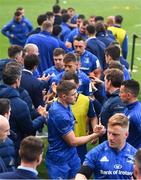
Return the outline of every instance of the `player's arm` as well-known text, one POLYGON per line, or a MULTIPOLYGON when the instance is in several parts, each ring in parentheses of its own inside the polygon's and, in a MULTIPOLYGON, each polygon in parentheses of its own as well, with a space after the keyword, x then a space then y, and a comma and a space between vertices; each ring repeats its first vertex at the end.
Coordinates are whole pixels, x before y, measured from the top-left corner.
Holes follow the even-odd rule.
POLYGON ((85 144, 90 141, 95 140, 103 133, 104 126, 101 125, 101 129, 100 127, 98 132, 97 130, 96 133, 92 133, 92 134, 86 136, 76 137, 74 133, 74 131, 70 131, 68 134, 64 135, 63 134, 63 139, 65 140, 68 145, 73 146, 79 146, 85 144))
POLYGON ((88 166, 86 166, 82 165, 80 170, 79 171, 76 175, 75 180, 85 180, 90 178, 93 172, 93 170, 88 166))

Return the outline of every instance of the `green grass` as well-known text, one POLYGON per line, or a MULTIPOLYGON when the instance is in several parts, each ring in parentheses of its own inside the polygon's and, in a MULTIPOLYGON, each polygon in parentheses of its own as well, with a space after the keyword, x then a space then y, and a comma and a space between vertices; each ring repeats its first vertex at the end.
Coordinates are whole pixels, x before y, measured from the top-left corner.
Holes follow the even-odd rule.
MULTIPOLYGON (((66 8, 71 6, 75 8, 78 13, 84 14, 88 17, 90 15, 101 15, 105 17, 105 18, 110 15, 115 15, 120 14, 124 16, 123 27, 126 29, 129 36, 129 49, 128 58, 129 64, 131 59, 132 41, 132 36, 134 33, 138 35, 140 35, 141 29, 141 1, 137 0, 117 0, 119 1, 111 0, 67 0, 66 4, 63 3, 63 0, 60 0, 60 4, 62 8, 66 8)), ((38 15, 52 9, 53 4, 54 6, 55 0, 0 0, 0 30, 3 26, 3 25, 8 23, 11 19, 15 10, 18 6, 23 6, 25 9, 25 14, 27 18, 29 18, 34 26, 35 27, 37 26, 36 19, 38 15)), ((135 52, 135 62, 134 71, 136 71, 137 72, 132 72, 132 77, 140 82, 141 82, 141 71, 140 73, 141 65, 141 59, 140 61, 141 53, 141 40, 137 40, 137 44, 135 52)), ((0 35, 0 59, 2 58, 6 58, 7 56, 7 48, 9 47, 9 43, 8 39, 1 34, 0 35)), ((44 161, 43 159, 43 163, 39 169, 40 175, 43 178, 47 178, 47 172, 45 168, 44 161)), ((47 140, 44 140, 46 145, 47 145, 47 140)))

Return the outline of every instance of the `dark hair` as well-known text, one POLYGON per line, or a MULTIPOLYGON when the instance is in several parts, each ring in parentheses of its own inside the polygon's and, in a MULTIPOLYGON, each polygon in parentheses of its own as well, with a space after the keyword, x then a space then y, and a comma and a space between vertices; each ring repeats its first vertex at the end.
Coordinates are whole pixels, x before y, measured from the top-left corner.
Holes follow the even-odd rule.
POLYGON ((16 81, 18 78, 19 80, 22 74, 22 67, 19 63, 15 62, 10 62, 6 64, 3 70, 2 75, 3 82, 8 85, 13 85, 16 81))
POLYGON ((61 26, 59 25, 55 25, 53 26, 52 35, 55 36, 59 36, 62 30, 61 26))
POLYGON ((24 58, 24 65, 25 69, 32 70, 34 67, 39 65, 40 61, 39 62, 39 57, 37 55, 33 54, 31 55, 26 55, 24 58))
POLYGON ((20 11, 24 9, 23 7, 19 7, 15 10, 18 11, 20 11))
POLYGON ((61 81, 57 86, 57 93, 59 97, 60 95, 64 94, 68 95, 71 90, 76 89, 76 85, 73 83, 69 81, 65 80, 61 81))
POLYGON ((115 18, 115 23, 120 24, 122 23, 123 19, 124 18, 120 15, 116 15, 115 18))
POLYGON ((47 19, 51 20, 49 19, 54 16, 53 12, 49 11, 47 12, 46 13, 47 19))
POLYGON ((75 54, 71 53, 67 53, 64 57, 64 61, 65 63, 72 62, 77 62, 77 58, 76 58, 75 54))
POLYGON ((61 9, 61 13, 62 15, 67 13, 67 9, 61 9))
POLYGON ((79 79, 77 74, 73 72, 68 71, 66 72, 65 72, 62 78, 62 80, 75 80, 73 81, 77 84, 79 84, 79 79))
POLYGON ((85 15, 81 14, 79 15, 78 15, 77 19, 80 19, 85 20, 85 15))
POLYGON ((122 71, 114 68, 112 69, 107 69, 104 74, 105 74, 105 78, 109 81, 111 81, 112 86, 116 87, 120 87, 122 83, 124 78, 123 73, 122 71))
POLYGON ((14 14, 15 18, 17 15, 17 17, 21 15, 22 15, 21 11, 16 11, 14 14))
POLYGON ((40 27, 43 23, 43 22, 47 20, 47 16, 44 14, 42 14, 37 17, 37 22, 40 27))
POLYGON ((100 22, 99 22, 95 24, 95 29, 96 33, 102 32, 106 33, 106 29, 104 23, 100 22))
POLYGON ((105 50, 105 55, 107 55, 112 56, 110 57, 114 60, 119 60, 120 56, 120 48, 116 45, 109 45, 105 50))
POLYGON ((6 98, 0 98, 0 115, 4 115, 4 114, 9 112, 10 108, 10 100, 6 98))
POLYGON ((64 49, 60 48, 55 48, 53 52, 53 56, 65 55, 65 53, 64 49))
POLYGON ((140 90, 140 86, 139 82, 132 79, 130 80, 123 81, 121 85, 124 86, 127 91, 130 91, 136 98, 139 94, 140 90))
POLYGON ((70 18, 69 14, 66 13, 62 15, 62 22, 67 23, 68 22, 70 18))
POLYGON ((77 40, 78 41, 84 41, 85 42, 84 36, 83 38, 81 35, 77 35, 79 36, 75 36, 73 41, 77 40))
POLYGON ((55 5, 52 7, 53 13, 60 13, 61 9, 62 8, 58 5, 55 5))
POLYGON ((89 25, 86 27, 86 31, 90 34, 95 34, 95 26, 93 25, 89 25))
POLYGON ((9 47, 8 50, 8 56, 11 58, 15 59, 17 54, 21 52, 22 50, 23 52, 23 47, 17 45, 13 45, 9 47))
POLYGON ((104 17, 102 16, 96 16, 95 18, 95 22, 102 21, 104 21, 104 17))
POLYGON ((32 162, 36 161, 38 157, 42 154, 44 145, 41 139, 38 138, 33 136, 29 136, 25 138, 24 138, 21 143, 20 146, 20 154, 21 160, 25 161, 26 162, 32 162))

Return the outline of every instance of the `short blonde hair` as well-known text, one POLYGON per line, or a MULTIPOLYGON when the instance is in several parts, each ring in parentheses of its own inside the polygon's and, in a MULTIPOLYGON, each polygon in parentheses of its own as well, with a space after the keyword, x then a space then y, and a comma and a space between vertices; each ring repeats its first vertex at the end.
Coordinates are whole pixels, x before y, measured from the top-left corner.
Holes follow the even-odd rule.
POLYGON ((119 113, 117 113, 111 117, 108 122, 108 126, 112 127, 115 126, 119 126, 126 129, 129 129, 129 121, 127 117, 128 116, 123 115, 125 114, 119 113))

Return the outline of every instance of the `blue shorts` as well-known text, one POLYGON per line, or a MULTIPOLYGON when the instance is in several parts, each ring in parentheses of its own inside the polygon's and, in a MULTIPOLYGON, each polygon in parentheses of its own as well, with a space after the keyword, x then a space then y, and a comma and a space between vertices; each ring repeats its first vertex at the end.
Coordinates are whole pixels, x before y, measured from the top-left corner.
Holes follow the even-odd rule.
POLYGON ((79 171, 81 164, 81 162, 77 154, 75 156, 70 159, 70 160, 65 163, 59 164, 57 164, 52 161, 48 159, 46 159, 46 165, 48 172, 49 179, 71 179, 75 177, 77 172, 79 171))

